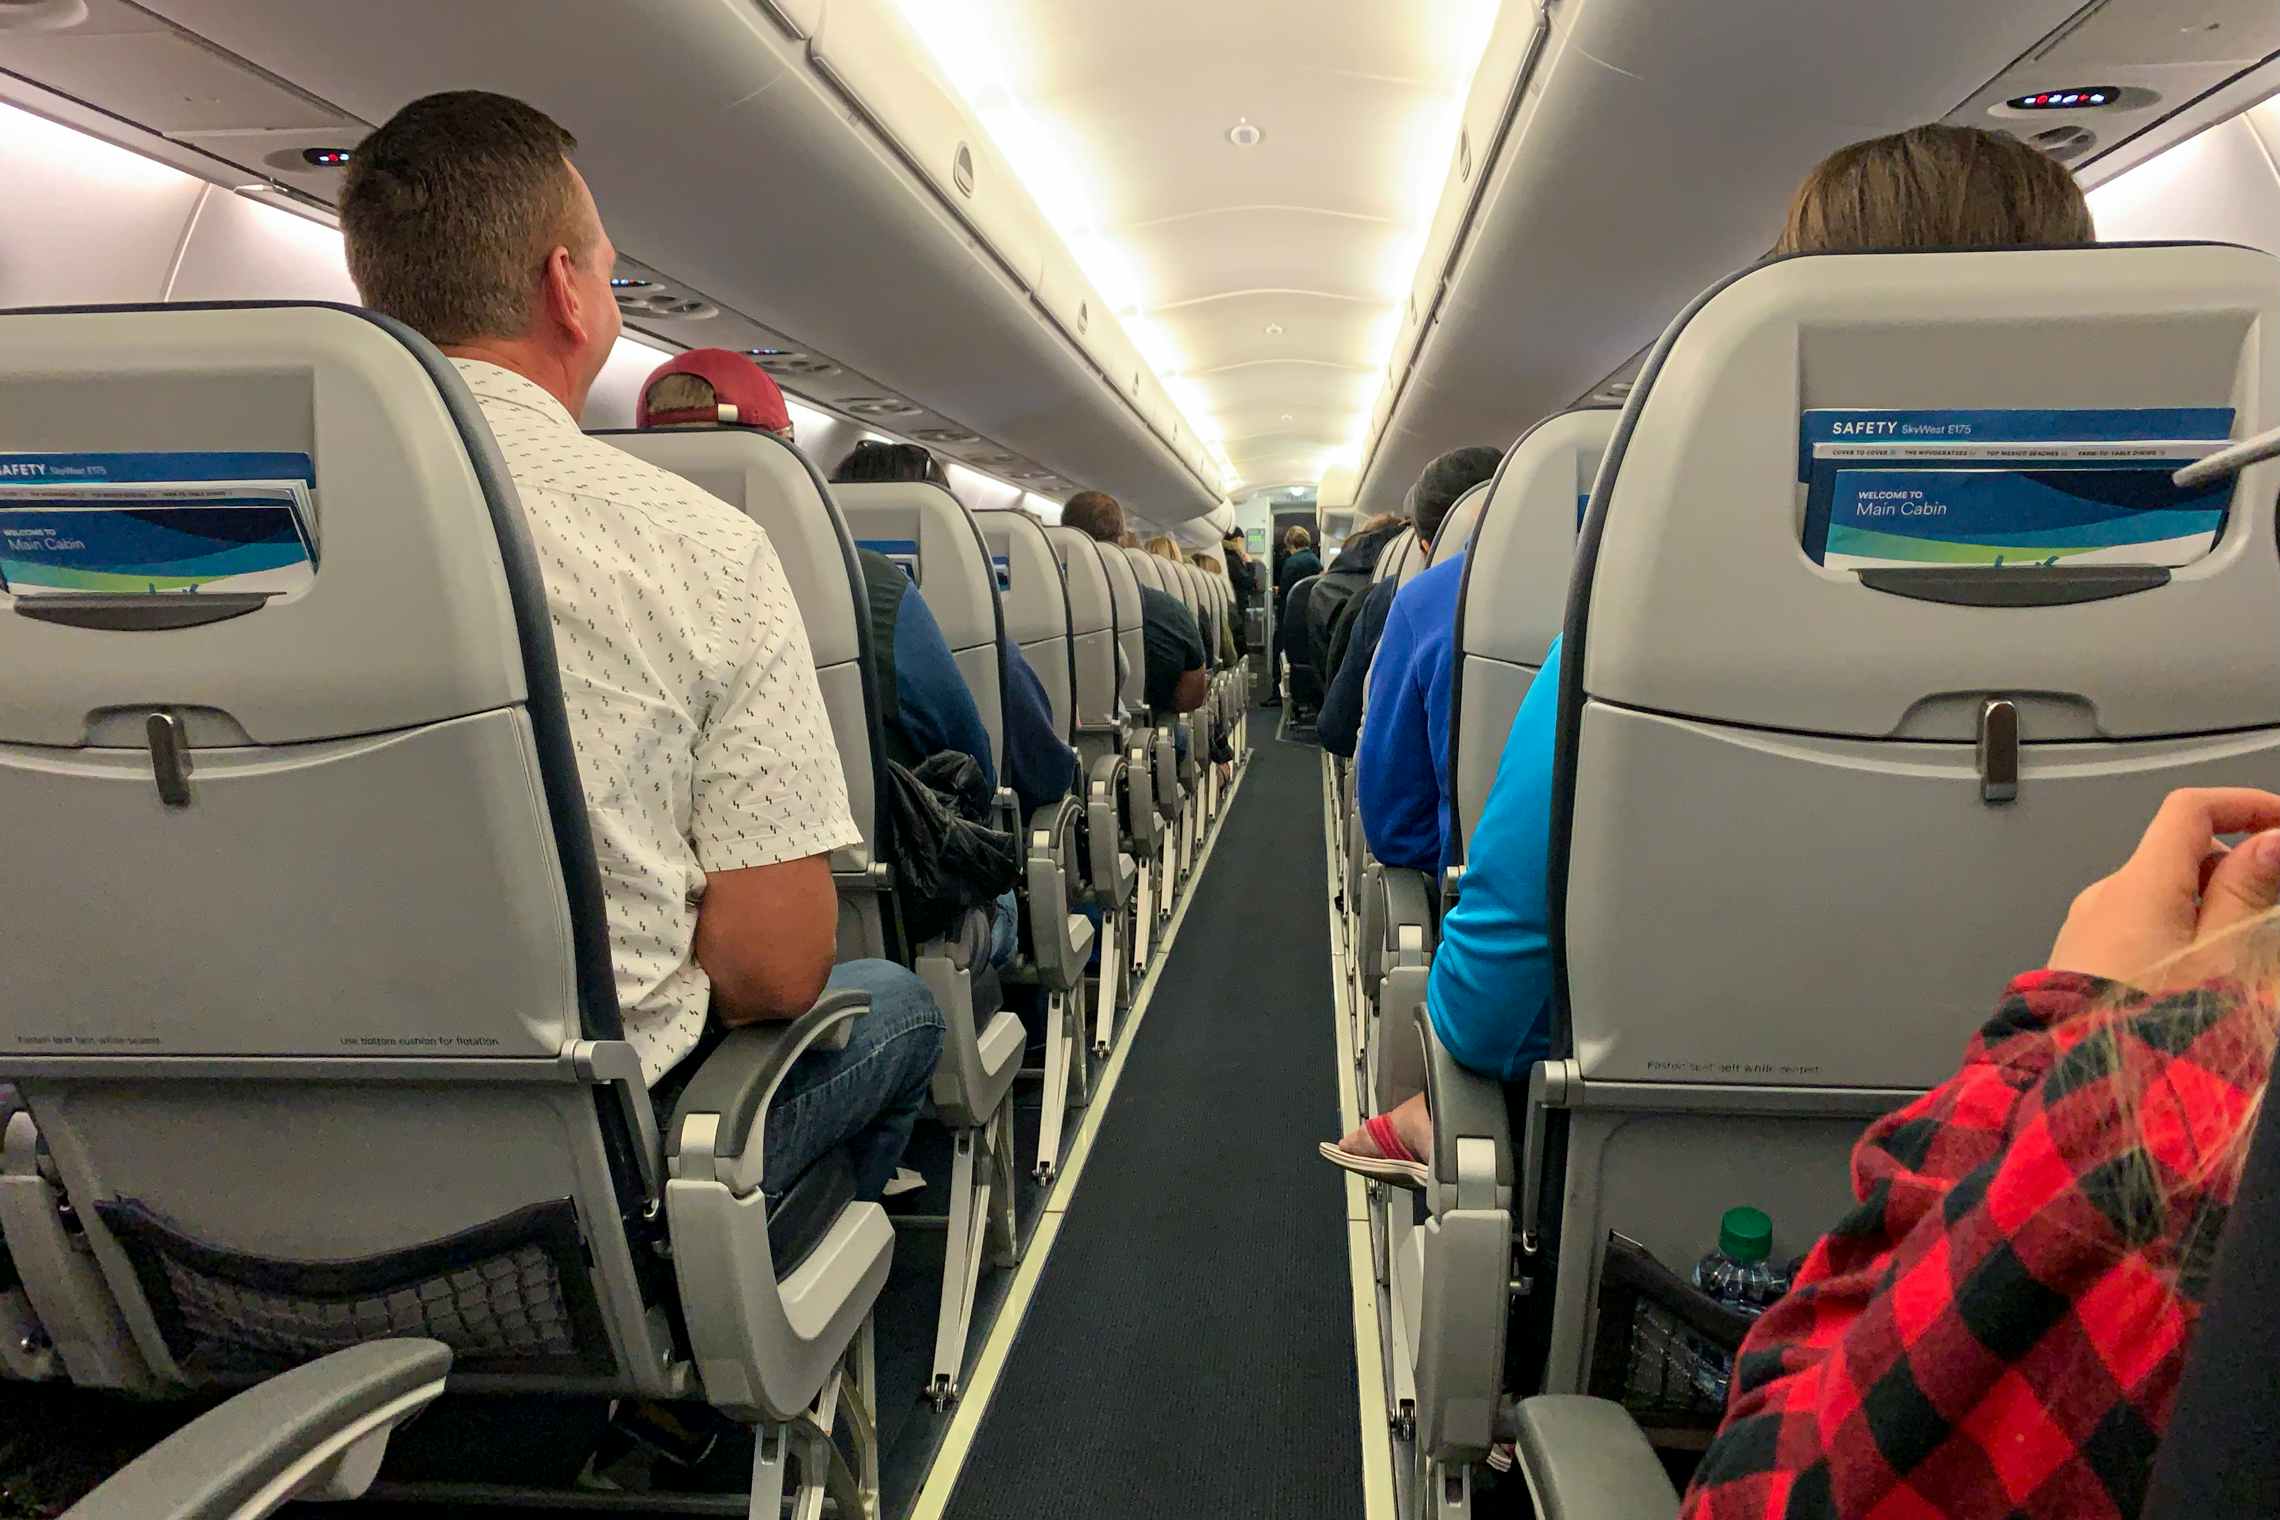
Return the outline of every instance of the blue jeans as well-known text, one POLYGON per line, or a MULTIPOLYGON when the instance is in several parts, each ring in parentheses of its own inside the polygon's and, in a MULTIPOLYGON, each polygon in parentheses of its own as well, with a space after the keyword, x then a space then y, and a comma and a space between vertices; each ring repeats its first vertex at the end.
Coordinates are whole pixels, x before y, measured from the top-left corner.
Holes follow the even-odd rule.
POLYGON ((766 1125, 763 1189, 777 1197, 819 1158, 842 1145, 851 1150, 859 1199, 877 1200, 897 1170, 915 1122, 924 1107, 943 1037, 944 1017, 921 980, 912 971, 884 960, 864 960, 835 966, 826 986, 834 990, 858 989, 872 995, 871 1011, 853 1022, 849 1044, 843 1049, 810 1049, 793 1064, 770 1107, 766 1125))
POLYGON ((1009 891, 995 901, 989 962, 993 969, 1003 968, 1012 958, 1018 946, 1018 903, 1016 893, 1009 891))

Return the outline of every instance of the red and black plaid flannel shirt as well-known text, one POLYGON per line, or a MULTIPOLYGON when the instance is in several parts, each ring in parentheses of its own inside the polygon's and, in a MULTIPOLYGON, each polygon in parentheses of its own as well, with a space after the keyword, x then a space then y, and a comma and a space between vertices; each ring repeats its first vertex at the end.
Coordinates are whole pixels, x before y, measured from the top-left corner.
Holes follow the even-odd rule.
POLYGON ((1813 1251, 1793 1291, 1763 1316, 1740 1353, 1727 1417, 1690 1490, 1681 1519, 2010 1520, 2134 1520, 2174 1394, 2233 1182, 2197 1182, 2204 1160, 2240 1125, 2270 1062, 2236 990, 2216 985, 2154 1002, 2135 996, 2108 1026, 2095 1010, 2122 989, 2074 973, 2038 972, 2018 978, 1950 1081, 1869 1129, 1851 1163, 1858 1208, 1813 1251), (2146 1206, 2175 1188, 2167 1209, 2146 1206))

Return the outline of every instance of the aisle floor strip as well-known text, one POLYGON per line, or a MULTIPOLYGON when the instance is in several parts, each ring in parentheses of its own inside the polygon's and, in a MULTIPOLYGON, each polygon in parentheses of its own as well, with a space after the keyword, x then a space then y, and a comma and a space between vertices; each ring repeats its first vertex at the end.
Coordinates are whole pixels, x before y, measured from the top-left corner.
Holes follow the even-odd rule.
MULTIPOLYGON (((909 1512, 909 1520, 942 1520, 1035 1292, 1113 1096, 1192 901, 1251 767, 1244 765, 1225 794, 1219 816, 1199 855, 1186 891, 1158 942, 1147 972, 1117 1033, 1115 1051, 1097 1075, 1096 1087, 1070 1149, 1066 1164, 1045 1200, 1036 1231, 989 1334, 926 1479, 909 1512)), ((1364 1228, 1364 1275, 1368 1274, 1366 1224, 1364 1228)), ((1371 1509, 1366 1520, 1377 1520, 1379 1512, 1371 1509)))
MULTIPOLYGON (((1362 1178, 1346 1172, 1345 1187, 1349 1265, 1363 1462, 1365 1520, 1390 1520, 1395 1512, 1392 1441, 1378 1292, 1366 1190, 1362 1178)), ((1343 856, 1334 807, 1336 780, 1333 758, 1322 753, 1322 814, 1326 860, 1325 907, 1329 917, 1333 1014, 1337 1035, 1337 1090, 1344 1133, 1359 1126, 1349 971, 1337 906, 1343 856)))

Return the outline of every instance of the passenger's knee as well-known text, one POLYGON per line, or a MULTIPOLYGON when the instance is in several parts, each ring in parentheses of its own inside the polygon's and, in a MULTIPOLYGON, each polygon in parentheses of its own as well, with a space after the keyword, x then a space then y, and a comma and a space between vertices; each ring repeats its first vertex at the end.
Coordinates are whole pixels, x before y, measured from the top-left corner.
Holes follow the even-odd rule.
POLYGON ((945 1017, 922 979, 906 967, 884 960, 872 959, 841 963, 833 968, 828 984, 830 989, 860 991, 870 995, 871 1009, 863 1021, 867 1031, 880 1040, 896 1033, 925 1033, 931 1045, 939 1047, 945 1017))

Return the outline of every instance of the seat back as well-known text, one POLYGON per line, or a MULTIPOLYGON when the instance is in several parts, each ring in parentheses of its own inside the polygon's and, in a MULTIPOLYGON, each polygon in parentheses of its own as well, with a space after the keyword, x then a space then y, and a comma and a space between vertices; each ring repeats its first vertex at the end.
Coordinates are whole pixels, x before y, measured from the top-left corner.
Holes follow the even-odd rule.
POLYGON ((1116 727, 1118 699, 1118 625, 1113 584, 1098 543, 1079 529, 1055 526, 1042 530, 1059 561, 1068 602, 1076 724, 1080 730, 1111 731, 1116 727))
POLYGON ((1125 548, 1096 542, 1095 547, 1110 585, 1120 657, 1121 679, 1117 694, 1122 712, 1133 715, 1145 713, 1145 641, 1139 577, 1125 548))
POLYGON ((946 487, 929 482, 833 485, 830 491, 858 544, 904 564, 912 573, 974 697, 991 740, 998 775, 1005 775, 1005 731, 1001 680, 1006 629, 998 594, 994 563, 975 518, 946 487))
MULTIPOLYGON (((2176 461, 2213 446, 2172 440, 2259 434, 2280 421, 2280 261, 2239 247, 2174 245, 1790 258, 1745 272, 1694 303, 1652 353, 1592 490, 1567 606, 1551 828, 1554 1063, 1569 1114, 1561 1237, 1583 1248, 1618 1230, 1673 1263, 1716 1242, 1721 1209, 1748 1202, 1774 1215, 1777 1257, 1802 1249, 1849 1206, 1846 1157, 1863 1119, 1946 1077, 2006 976, 2040 963, 2074 893, 2127 855, 2164 794, 2179 786, 2267 784, 2280 767, 2280 566, 2272 514, 2280 463, 2256 466, 2209 498, 2208 516, 2230 509, 2212 549, 2174 570, 2147 565, 2176 546, 2121 550, 2081 566, 2055 562, 2082 543, 2173 537, 2205 505, 2166 484, 2176 461), (1816 496, 1850 489, 1866 520, 1899 503, 1940 532, 1916 567, 1851 569, 1819 564, 1799 550, 1816 496), (2048 459, 2091 460, 2114 437, 2163 440, 2102 482, 2051 482, 2048 459), (1969 543, 2061 546, 2013 569, 1970 563, 1969 543)), ((1562 1248, 1552 1355, 1555 1388, 1580 1375, 1596 1250, 1562 1248)))
POLYGON ((754 428, 722 427, 654 430, 601 430, 592 435, 686 480, 744 512, 765 530, 798 604, 847 784, 850 809, 864 843, 833 853, 832 870, 840 889, 839 953, 844 960, 895 954, 872 863, 887 858, 879 800, 886 796, 884 712, 872 665, 868 594, 851 533, 811 461, 785 441, 754 428))
POLYGON ((1371 584, 1404 578, 1406 568, 1412 559, 1418 558, 1417 538, 1414 526, 1405 526, 1385 545, 1371 575, 1371 584))
POLYGON ((1140 584, 1175 596, 1164 569, 1166 562, 1144 550, 1127 546, 1120 550, 1132 567, 1140 584))
POLYGON ((0 716, 0 805, 15 822, 0 909, 18 938, 0 1025, 0 1058, 48 1145, 139 1359, 161 1386, 243 1382, 369 1336, 424 1333, 455 1347, 455 1384, 684 1394, 690 1379, 642 1287, 661 1159, 638 1061, 621 1035, 602 899, 539 569, 516 496, 479 409, 452 364, 401 325, 347 308, 282 303, 0 314, 0 402, 12 449, 109 480, 183 483, 180 500, 210 499, 217 482, 297 482, 316 573, 286 593, 137 595, 130 579, 71 596, 15 595, 0 612, 0 661, 11 674, 0 716))
POLYGON ((1453 769, 1457 858, 1476 827, 1516 713, 1562 624, 1573 558, 1579 502, 1587 496, 1620 413, 1611 407, 1559 413, 1532 426, 1506 455, 1480 508, 1467 551, 1458 606, 1451 702, 1449 763, 1453 769))
MULTIPOLYGON (((1497 482, 1496 476, 1469 488, 1452 504, 1427 552, 1403 570, 1404 583, 1422 570, 1452 559, 1466 551, 1497 482)), ((1503 464, 1500 460, 1497 475, 1502 475, 1503 464)))
POLYGON ((1077 712, 1070 604, 1061 564, 1044 526, 1028 513, 1011 508, 974 513, 997 573, 997 583, 1006 629, 1044 685, 1051 705, 1056 734, 1073 745, 1077 712))

